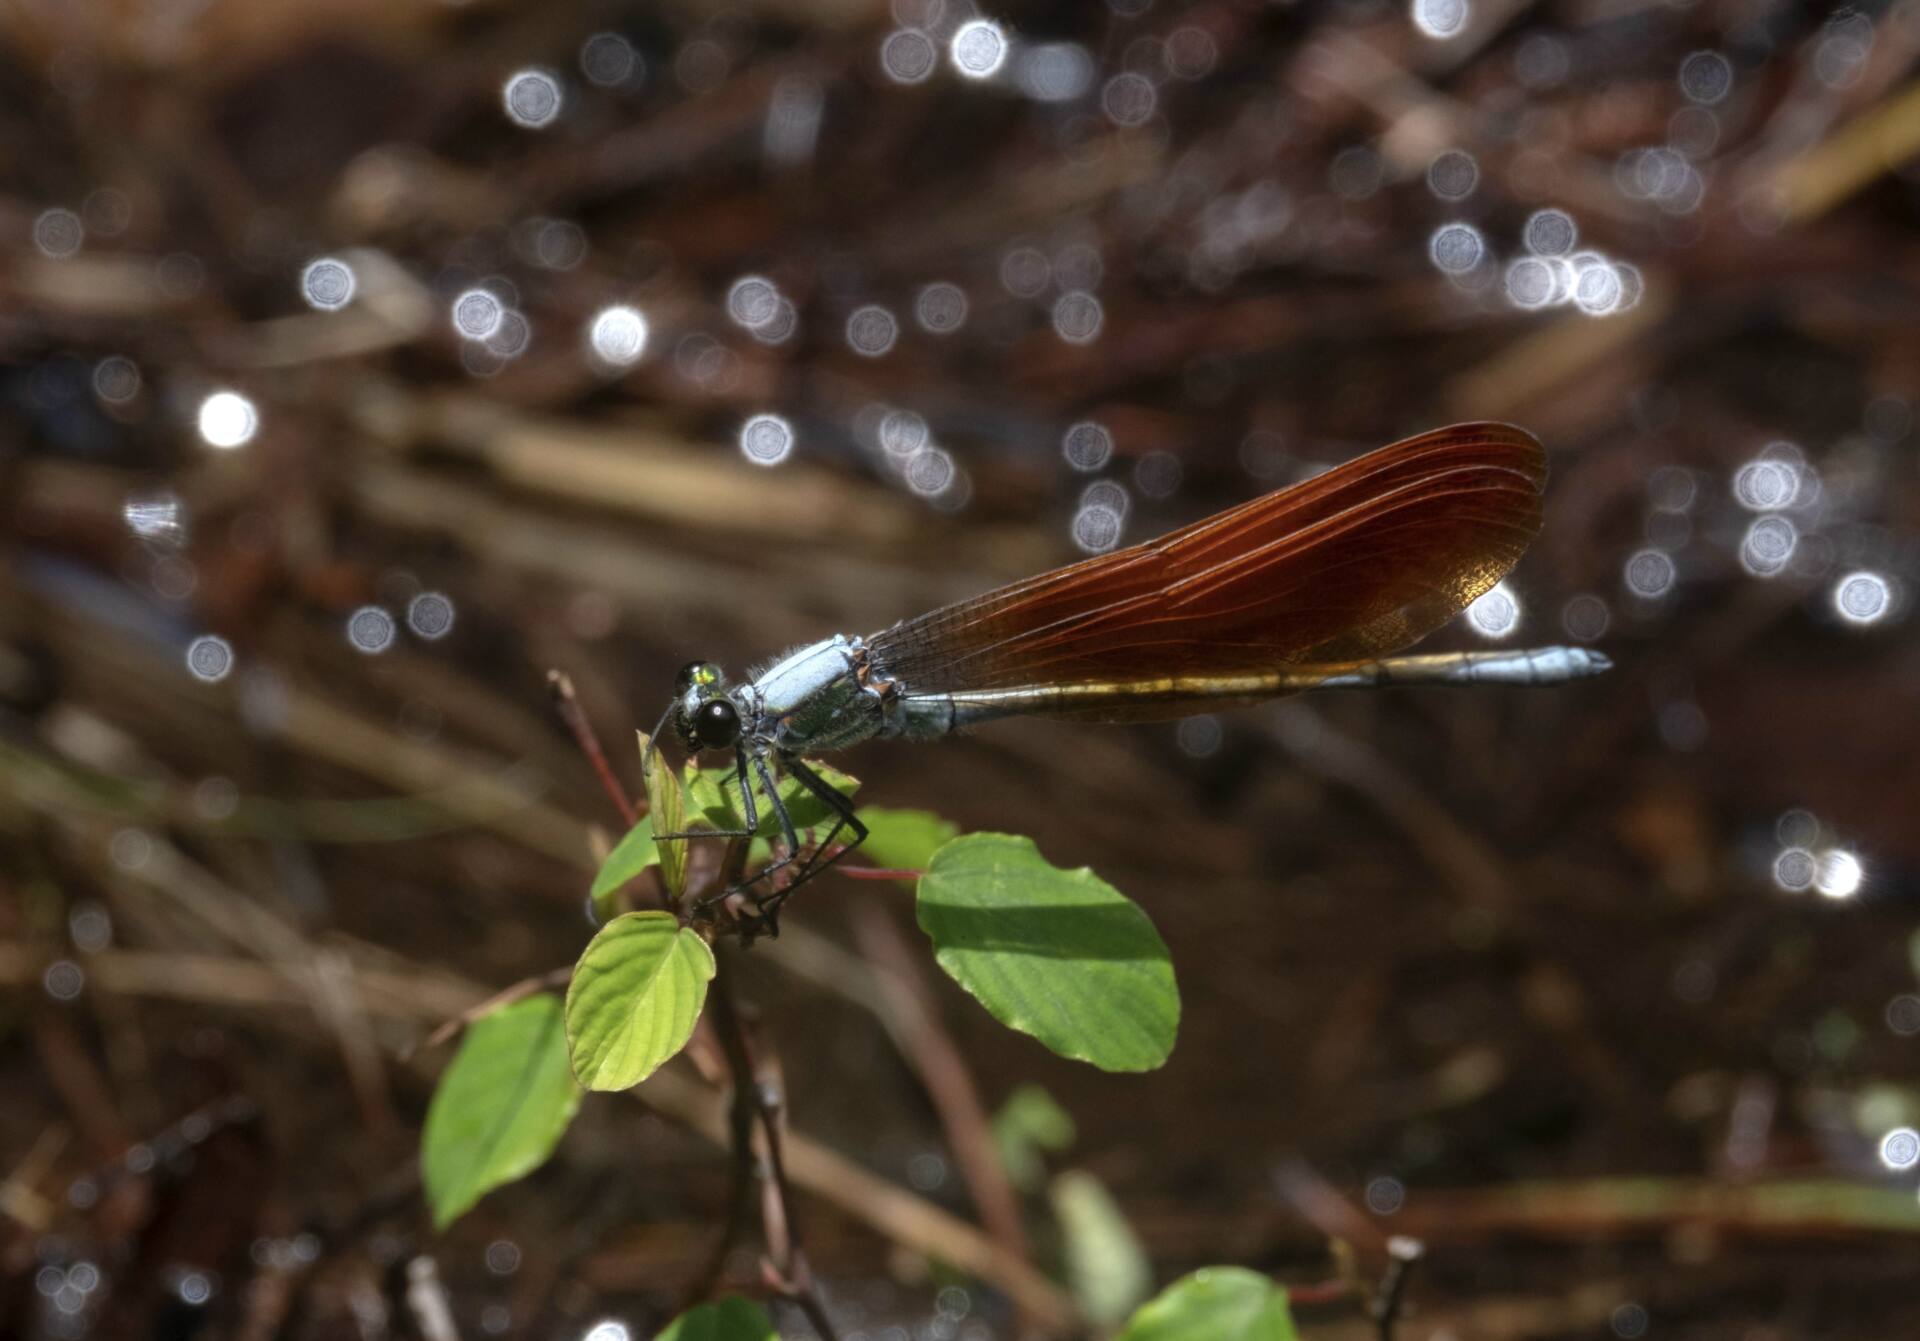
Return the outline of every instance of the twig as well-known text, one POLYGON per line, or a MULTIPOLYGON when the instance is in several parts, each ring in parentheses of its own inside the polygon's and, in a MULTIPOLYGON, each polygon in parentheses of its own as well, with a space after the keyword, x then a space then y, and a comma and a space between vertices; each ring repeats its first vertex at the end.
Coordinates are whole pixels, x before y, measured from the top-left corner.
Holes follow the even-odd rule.
POLYGON ((869 895, 854 906, 854 930, 887 1006, 882 1018, 931 1097, 950 1146, 986 1228, 1000 1243, 1023 1258, 1030 1258, 1031 1250, 1014 1191, 996 1151, 987 1112, 959 1049, 940 1024, 927 986, 898 930, 884 908, 869 895))
POLYGON ((520 981, 449 1017, 420 1043, 405 1050, 399 1059, 406 1062, 417 1050, 436 1048, 450 1039, 453 1035, 487 1014, 539 992, 564 986, 571 980, 573 966, 565 966, 520 981))
POLYGON ((1377 1325, 1380 1341, 1392 1341, 1396 1323, 1402 1311, 1407 1280, 1412 1267, 1424 1254, 1424 1246, 1419 1239, 1396 1235, 1387 1241, 1389 1261, 1378 1292, 1369 1309, 1377 1325))
POLYGON ((459 1334, 453 1319, 452 1308, 446 1289, 439 1277, 434 1259, 422 1253, 407 1263, 405 1298, 407 1308, 424 1341, 459 1341, 459 1334))
MULTIPOLYGON (((629 797, 610 765, 591 723, 579 703, 570 678, 560 670, 548 670, 548 684, 555 708, 592 768, 622 821, 625 829, 631 829, 643 815, 647 804, 644 796, 638 805, 629 797)), ((657 864, 646 868, 641 877, 648 881, 655 900, 662 908, 673 910, 674 906, 660 868, 657 864)))
POLYGON ((850 879, 869 881, 900 881, 917 880, 925 873, 921 870, 906 868, 883 868, 841 864, 834 868, 836 872, 850 879))
POLYGON ((754 1062, 752 1047, 735 1001, 728 959, 719 958, 709 996, 712 1016, 733 1077, 732 1123, 736 1168, 750 1149, 752 1122, 757 1117, 764 1141, 768 1189, 762 1213, 769 1254, 762 1267, 769 1284, 800 1307, 824 1341, 835 1341, 835 1332, 805 1255, 785 1165, 780 1117, 781 1101, 776 1086, 763 1084, 754 1062))
POLYGON ((548 686, 557 712, 579 746, 620 816, 626 829, 631 829, 639 820, 640 812, 629 797, 615 775, 592 727, 577 699, 570 677, 556 669, 548 671, 548 686))

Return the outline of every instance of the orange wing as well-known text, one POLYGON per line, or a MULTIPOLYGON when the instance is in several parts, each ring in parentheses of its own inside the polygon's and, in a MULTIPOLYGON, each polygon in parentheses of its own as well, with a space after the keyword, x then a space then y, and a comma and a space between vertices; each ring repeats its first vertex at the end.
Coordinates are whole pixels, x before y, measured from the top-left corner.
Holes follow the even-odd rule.
POLYGON ((1524 430, 1498 423, 1470 423, 1421 434, 1145 543, 1037 576, 895 625, 867 640, 876 668, 918 693, 1241 672, 1379 657, 1408 646, 1452 617, 1511 570, 1539 530, 1546 460, 1539 442, 1524 430))

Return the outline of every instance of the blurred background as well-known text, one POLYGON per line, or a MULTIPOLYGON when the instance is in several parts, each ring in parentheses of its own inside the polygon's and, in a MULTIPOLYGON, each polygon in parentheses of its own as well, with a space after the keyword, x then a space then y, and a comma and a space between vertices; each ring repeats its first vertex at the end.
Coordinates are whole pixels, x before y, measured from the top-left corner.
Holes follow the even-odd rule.
MULTIPOLYGON (((1177 525, 1418 430, 1483 416, 1531 428, 1552 457, 1545 532, 1522 566, 1428 648, 1575 642, 1605 649, 1613 675, 1545 692, 1385 693, 1118 729, 1014 722, 941 746, 869 746, 844 757, 867 801, 1032 835, 1056 864, 1089 864, 1148 909, 1172 948, 1185 1000, 1179 1048, 1158 1075, 1104 1076, 1005 1031, 933 969, 904 891, 822 880, 736 969, 784 1076, 810 1253, 844 1338, 1072 1335, 1198 1265, 1235 1262, 1309 1285, 1337 1276, 1333 1236, 1375 1275, 1389 1234, 1423 1240, 1402 1338, 1893 1337, 1913 1325, 1920 1110, 1920 764, 1920 487, 1913 416, 1920 385, 1920 5, 1707 0, 976 3, 958 0, 519 4, 373 0, 9 0, 0 30, 0 1333, 30 1338, 647 1337, 698 1279, 725 1216, 727 1160, 712 1089, 682 1062, 630 1097, 594 1096, 551 1164, 434 1235, 418 1197, 418 1128, 448 1045, 420 1046, 438 1023, 511 983, 570 964, 590 933, 586 886, 619 821, 550 705, 547 671, 565 671, 628 787, 677 665, 700 656, 741 671, 801 640, 853 632, 1177 525), (945 1049, 1002 1127, 1054 1147, 1015 1176, 1038 1279, 989 1256, 925 1050, 945 1049)), ((1308 1337, 1375 1336, 1354 1305, 1300 1306, 1308 1337)), ((722 1264, 725 1286, 759 1293, 752 1250, 722 1264)))

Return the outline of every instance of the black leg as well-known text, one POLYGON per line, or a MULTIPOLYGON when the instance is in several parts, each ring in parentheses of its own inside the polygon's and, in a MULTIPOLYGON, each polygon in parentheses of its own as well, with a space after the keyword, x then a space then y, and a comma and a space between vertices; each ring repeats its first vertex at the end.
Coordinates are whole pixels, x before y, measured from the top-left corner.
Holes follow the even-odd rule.
POLYGON ((835 814, 835 821, 825 840, 817 846, 809 860, 786 886, 772 895, 760 911, 772 923, 781 905, 801 886, 821 874, 860 846, 868 838, 869 830, 858 818, 850 801, 835 789, 797 757, 787 757, 781 760, 789 772, 835 814), (834 851, 834 841, 843 829, 853 830, 852 839, 839 851, 834 851))
POLYGON ((758 816, 748 776, 747 754, 743 745, 735 744, 736 762, 736 774, 740 784, 742 808, 746 831, 750 834, 758 828, 758 816))
POLYGON ((770 871, 788 864, 798 856, 800 849, 799 839, 789 812, 779 797, 778 791, 764 754, 756 753, 752 760, 768 800, 774 811, 781 826, 787 852, 779 862, 771 864, 766 870, 770 871))
POLYGON ((753 836, 758 827, 758 818, 749 782, 745 749, 736 745, 736 775, 739 783, 746 826, 740 829, 714 829, 679 832, 653 835, 656 840, 689 840, 699 838, 724 837, 733 838, 753 836))

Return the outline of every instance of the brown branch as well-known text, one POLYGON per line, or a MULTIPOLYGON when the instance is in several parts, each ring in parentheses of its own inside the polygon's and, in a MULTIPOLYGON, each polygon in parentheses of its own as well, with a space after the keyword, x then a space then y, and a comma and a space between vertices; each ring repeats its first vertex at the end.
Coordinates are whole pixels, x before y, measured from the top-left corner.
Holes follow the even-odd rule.
POLYGON ((400 1060, 407 1061, 418 1049, 433 1049, 448 1041, 452 1036, 487 1014, 539 992, 565 986, 571 981, 573 966, 565 966, 520 981, 449 1017, 421 1042, 402 1053, 400 1060))
POLYGON ((1419 1239, 1403 1236, 1393 1236, 1387 1243, 1389 1261, 1378 1292, 1371 1304, 1369 1311, 1377 1325, 1380 1341, 1393 1341, 1394 1330, 1403 1308, 1407 1280, 1412 1267, 1425 1253, 1424 1245, 1419 1239))
POLYGON ((631 829, 639 820, 642 810, 634 804, 615 775, 593 728, 578 700, 570 677, 556 669, 548 672, 548 686, 556 710, 589 763, 620 816, 626 829, 631 829))
POLYGON ((1031 1259, 1031 1248, 1020 1213, 1019 1203, 993 1142, 989 1117, 960 1051, 940 1023, 928 986, 891 917, 872 897, 862 899, 854 908, 854 929, 886 1005, 882 1018, 908 1061, 913 1066, 933 1102, 949 1144, 986 1228, 1004 1247, 1024 1259, 1031 1259))
POLYGON ((777 1080, 770 1084, 755 1065, 753 1046, 735 1000, 728 959, 719 957, 709 997, 712 1017, 733 1078, 732 1127, 736 1168, 750 1155, 753 1121, 758 1120, 764 1144, 767 1185, 762 1218, 769 1252, 762 1269, 768 1284, 803 1310, 817 1333, 827 1341, 835 1341, 836 1334, 805 1255, 785 1163, 781 1117, 782 1104, 777 1080))
POLYGON ((883 868, 841 864, 833 868, 839 873, 850 879, 869 881, 894 881, 917 880, 925 873, 921 870, 906 868, 883 868))
MULTIPOLYGON (((592 768, 627 830, 632 829, 646 811, 646 797, 637 804, 628 796, 611 767, 597 735, 579 702, 570 677, 558 670, 549 670, 548 681, 554 707, 592 768)), ((647 867, 638 878, 647 880, 655 902, 668 911, 676 910, 658 864, 647 867)))

